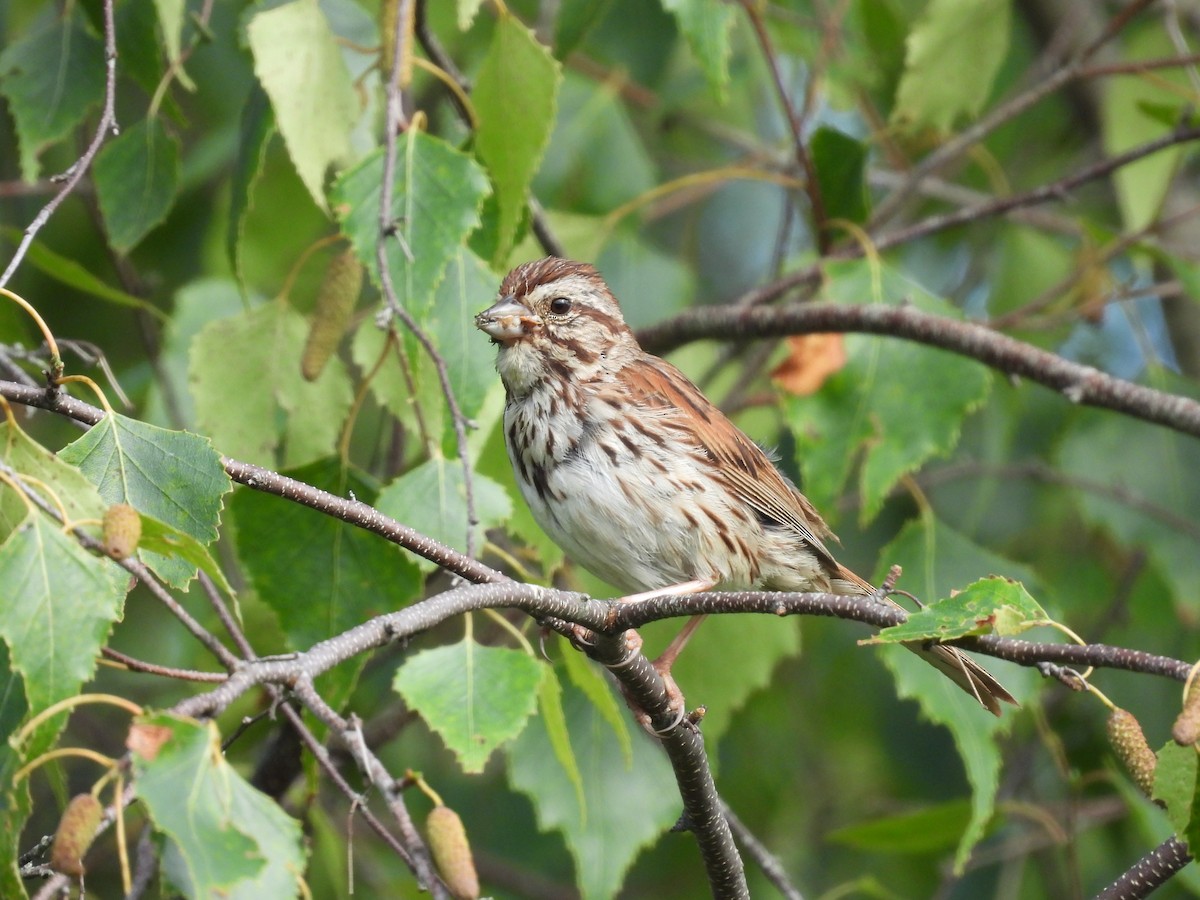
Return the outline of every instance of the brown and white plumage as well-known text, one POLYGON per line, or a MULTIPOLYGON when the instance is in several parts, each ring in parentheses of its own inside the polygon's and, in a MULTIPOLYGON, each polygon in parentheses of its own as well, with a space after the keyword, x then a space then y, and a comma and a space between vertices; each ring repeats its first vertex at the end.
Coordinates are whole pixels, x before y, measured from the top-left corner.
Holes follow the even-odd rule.
MULTIPOLYGON (((606 581, 626 591, 641 592, 699 580, 722 588, 873 593, 874 587, 838 563, 823 543, 832 534, 810 502, 777 470, 764 451, 731 422, 675 366, 642 351, 605 282, 591 265, 548 257, 514 269, 503 281, 498 302, 478 316, 475 323, 499 345, 497 367, 508 393, 504 422, 506 444, 520 490, 542 528, 575 560, 606 581)), ((950 647, 909 645, 997 715, 998 701, 1015 702, 1003 687, 973 660, 950 647)))

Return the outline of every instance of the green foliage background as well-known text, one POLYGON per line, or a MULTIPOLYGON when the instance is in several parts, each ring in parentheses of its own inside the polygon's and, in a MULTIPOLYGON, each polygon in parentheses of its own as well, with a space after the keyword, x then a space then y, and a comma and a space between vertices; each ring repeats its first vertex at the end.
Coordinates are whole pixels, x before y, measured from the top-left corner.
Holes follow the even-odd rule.
MULTIPOLYGON (((537 231, 549 231, 570 256, 596 262, 638 329, 811 268, 794 300, 903 304, 951 318, 976 318, 1060 355, 1182 396, 1196 396, 1198 286, 1193 145, 1184 142, 1085 183, 1056 202, 935 230, 936 215, 1055 182, 1187 124, 1197 100, 1195 24, 1149 4, 1088 53, 1119 5, 1094 3, 1068 29, 1045 4, 987 0, 718 3, 705 0, 421 3, 424 25, 471 87, 459 96, 422 64, 405 87, 385 270, 398 301, 437 349, 470 432, 461 447, 433 363, 407 329, 380 330, 383 277, 376 253, 384 172, 384 85, 396 6, 361 0, 220 3, 116 1, 116 122, 84 180, 41 230, 7 286, 36 308, 62 346, 68 372, 95 378, 117 410, 86 434, 48 413, 0 424, 0 473, 38 480, 91 535, 108 505, 126 501, 142 514, 142 558, 207 628, 221 627, 193 577, 198 568, 230 588, 258 655, 299 649, 447 587, 433 564, 312 510, 229 483, 220 454, 364 501, 422 533, 524 579, 614 593, 570 565, 537 528, 516 493, 497 427, 503 400, 487 339, 471 325, 510 266, 546 254, 537 231), (995 124, 908 194, 914 168, 992 117, 995 124), (339 297, 324 275, 347 248, 367 274, 364 288, 339 297), (301 378, 301 359, 315 339, 330 358, 317 379, 301 378), (803 166, 774 79, 803 119, 803 166), (470 464, 478 525, 467 526, 462 451, 470 464)), ((939 624, 964 634, 978 608, 1015 607, 1013 633, 1045 616, 1086 638, 1191 660, 1198 655, 1200 451, 1195 439, 1006 379, 967 358, 891 338, 848 336, 847 361, 813 396, 791 396, 768 377, 792 345, 689 343, 670 356, 766 445, 842 535, 841 560, 875 581, 900 563, 904 588, 931 602, 995 575, 1024 586, 977 585, 939 624)), ((995 721, 896 648, 859 648, 864 629, 841 621, 736 616, 707 623, 675 670, 689 703, 708 706, 704 735, 721 794, 809 897, 1062 897, 1091 895, 1174 830, 1190 833, 1196 770, 1172 755, 1171 821, 1131 786, 1104 737, 1105 706, 1008 663, 987 663, 1023 703, 995 721)), ((360 715, 393 775, 416 770, 466 822, 486 892, 499 897, 702 896, 708 888, 693 839, 667 831, 681 811, 669 765, 597 669, 556 638, 540 663, 535 624, 513 613, 507 628, 478 613, 333 669, 317 685, 333 707, 360 715)), ((103 645, 169 667, 215 671, 219 664, 152 595, 0 484, 0 770, 0 895, 19 896, 15 861, 99 775, 91 762, 60 760, 16 784, 16 769, 56 745, 124 754, 128 714, 92 704, 20 734, 22 720, 84 690, 120 695, 159 712, 204 687, 92 664, 103 645)), ((347 897, 347 800, 307 756, 272 794, 278 723, 265 715, 217 749, 270 701, 253 693, 208 725, 153 711, 138 726, 172 737, 161 755, 135 753, 129 830, 154 829, 164 893, 289 896, 302 876, 315 897, 347 897)), ((12 0, 0 8, 0 223, 4 262, 94 133, 104 97, 103 5, 12 0)), ((1146 675, 1099 671, 1092 682, 1141 721, 1154 748, 1167 742, 1181 687, 1146 675)), ((410 870, 360 823, 353 832, 356 895, 417 896, 410 870)), ((15 304, 0 296, 0 376, 42 379, 41 334, 15 304)), ((101 897, 121 891, 112 831, 88 855, 88 886, 101 897)), ((1191 866, 1163 894, 1200 889, 1191 866)), ((643 631, 652 647, 674 630, 662 622, 643 631)), ((431 803, 415 789, 405 796, 419 819, 431 803)), ((773 890, 751 863, 751 892, 773 890)), ((357 788, 351 756, 337 758, 357 788)), ((430 59, 421 41, 401 51, 430 59)))

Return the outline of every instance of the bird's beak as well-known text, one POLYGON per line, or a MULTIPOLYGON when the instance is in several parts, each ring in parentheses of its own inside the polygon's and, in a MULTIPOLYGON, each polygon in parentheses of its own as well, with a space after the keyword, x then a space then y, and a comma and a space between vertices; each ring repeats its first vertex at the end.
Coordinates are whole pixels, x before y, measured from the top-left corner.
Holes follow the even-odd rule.
POLYGON ((476 316, 475 325, 496 341, 506 343, 520 339, 542 324, 541 318, 533 313, 529 308, 510 295, 501 298, 492 306, 476 316))

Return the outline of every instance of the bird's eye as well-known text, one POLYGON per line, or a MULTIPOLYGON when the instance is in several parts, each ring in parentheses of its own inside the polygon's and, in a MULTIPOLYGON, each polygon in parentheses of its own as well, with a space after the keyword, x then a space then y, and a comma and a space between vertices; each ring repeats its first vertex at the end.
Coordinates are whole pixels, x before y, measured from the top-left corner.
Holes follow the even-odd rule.
POLYGON ((571 302, 568 298, 562 297, 556 297, 551 301, 549 306, 550 312, 556 315, 565 315, 571 308, 571 302))

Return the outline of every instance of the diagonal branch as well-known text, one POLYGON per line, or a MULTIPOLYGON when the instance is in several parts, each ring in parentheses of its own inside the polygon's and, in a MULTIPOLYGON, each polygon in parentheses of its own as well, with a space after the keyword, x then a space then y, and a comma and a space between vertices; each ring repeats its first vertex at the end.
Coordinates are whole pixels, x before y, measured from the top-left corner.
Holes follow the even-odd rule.
POLYGON ((105 88, 102 112, 94 134, 83 154, 63 175, 61 188, 41 210, 26 229, 12 259, 0 276, 0 288, 7 284, 24 258, 37 234, 65 199, 74 191, 93 161, 106 137, 118 133, 115 112, 116 62, 117 57, 114 15, 114 0, 104 0, 102 7, 104 27, 105 77, 105 88))
POLYGON ((1062 393, 1072 403, 1109 409, 1193 436, 1200 436, 1200 404, 1193 399, 1142 386, 1107 374, 1010 337, 981 324, 926 313, 911 306, 849 305, 820 303, 782 307, 739 308, 728 306, 696 308, 638 334, 645 347, 662 353, 696 339, 709 338, 742 341, 765 337, 826 332, 858 332, 902 338, 953 352, 1009 374, 1028 378, 1062 393))

